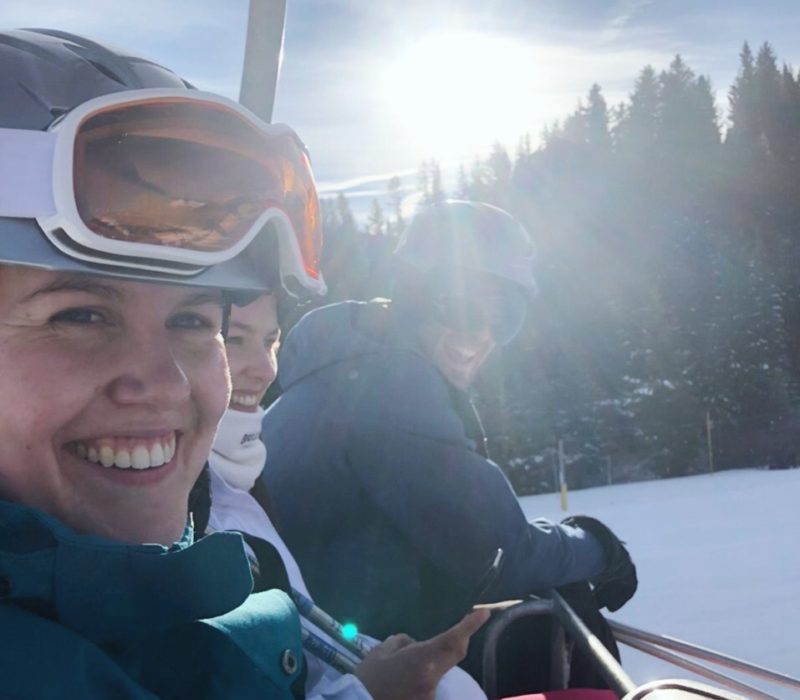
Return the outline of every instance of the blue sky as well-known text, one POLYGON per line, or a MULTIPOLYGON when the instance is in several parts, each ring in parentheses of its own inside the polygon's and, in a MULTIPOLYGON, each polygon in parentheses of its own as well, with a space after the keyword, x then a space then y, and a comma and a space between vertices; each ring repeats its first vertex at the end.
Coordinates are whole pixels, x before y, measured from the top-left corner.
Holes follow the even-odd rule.
MULTIPOLYGON (((800 3, 790 1, 698 0, 446 0, 291 0, 275 119, 293 125, 308 144, 321 187, 335 189, 360 178, 385 179, 394 172, 413 171, 424 158, 435 157, 447 167, 485 153, 496 139, 512 148, 525 131, 536 139, 544 126, 569 112, 596 81, 612 105, 626 97, 640 68, 649 63, 660 71, 679 52, 696 72, 711 77, 722 115, 726 104, 726 92, 736 72, 740 46, 745 39, 756 47, 768 39, 781 60, 800 68, 800 3)), ((245 0, 0 0, 0 20, 4 27, 43 26, 69 30, 129 48, 169 66, 201 88, 238 96, 247 11, 245 0)))

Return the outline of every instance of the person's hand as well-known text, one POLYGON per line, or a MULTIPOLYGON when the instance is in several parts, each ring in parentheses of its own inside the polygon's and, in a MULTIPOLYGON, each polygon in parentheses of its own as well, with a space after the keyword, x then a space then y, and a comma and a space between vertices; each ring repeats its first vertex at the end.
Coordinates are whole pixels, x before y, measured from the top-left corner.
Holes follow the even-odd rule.
POLYGON ((465 657, 470 637, 486 622, 490 615, 489 610, 477 610, 469 614, 458 623, 446 631, 426 641, 416 642, 404 634, 393 635, 370 651, 354 672, 375 700, 433 700, 437 686, 442 676, 465 657))
POLYGON ((599 608, 607 608, 610 612, 614 612, 623 606, 636 592, 638 585, 637 571, 630 555, 623 542, 606 526, 600 521, 588 516, 577 515, 565 519, 562 523, 584 529, 596 538, 605 550, 606 568, 598 575, 590 579, 595 597, 599 608))

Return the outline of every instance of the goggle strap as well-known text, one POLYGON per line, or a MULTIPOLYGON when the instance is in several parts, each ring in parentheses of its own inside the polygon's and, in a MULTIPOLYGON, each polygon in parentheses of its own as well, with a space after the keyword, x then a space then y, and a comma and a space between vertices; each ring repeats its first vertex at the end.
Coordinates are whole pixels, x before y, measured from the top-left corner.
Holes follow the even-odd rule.
POLYGON ((18 129, 0 128, 0 216, 7 217, 34 218, 52 215, 56 212, 54 199, 52 175, 56 133, 18 129))

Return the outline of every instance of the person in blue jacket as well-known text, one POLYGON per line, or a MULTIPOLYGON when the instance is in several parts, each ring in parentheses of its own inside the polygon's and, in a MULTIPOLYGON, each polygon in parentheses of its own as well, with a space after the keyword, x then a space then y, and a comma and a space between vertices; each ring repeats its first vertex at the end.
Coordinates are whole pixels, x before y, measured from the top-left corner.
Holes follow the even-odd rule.
MULTIPOLYGON (((303 698, 304 661, 298 613, 288 595, 276 589, 253 594, 253 578, 240 534, 215 533, 195 543, 187 509, 188 495, 204 464, 231 392, 223 338, 227 310, 276 287, 280 276, 311 292, 323 289, 315 259, 321 237, 314 180, 302 144, 287 126, 268 126, 231 100, 190 89, 177 75, 152 62, 67 33, 47 30, 0 31, 0 636, 0 696, 12 698, 303 698)), ((432 698, 438 678, 462 656, 469 636, 486 617, 479 614, 426 643, 395 637, 373 650, 356 670, 366 694, 377 699, 432 698)))
POLYGON ((269 449, 263 476, 274 499, 276 524, 304 573, 308 588, 322 607, 377 637, 398 629, 423 638, 446 627, 474 603, 511 599, 576 581, 592 580, 599 604, 615 610, 633 594, 636 586, 635 568, 623 545, 604 524, 583 516, 561 524, 540 520, 528 522, 505 476, 485 454, 481 426, 466 391, 493 349, 509 342, 521 328, 534 286, 531 241, 514 217, 488 204, 448 200, 425 208, 412 219, 396 251, 397 278, 392 300, 338 303, 311 311, 290 331, 282 348, 278 380, 283 393, 263 417, 263 435, 269 449), (499 548, 505 554, 498 573, 487 574, 499 548))

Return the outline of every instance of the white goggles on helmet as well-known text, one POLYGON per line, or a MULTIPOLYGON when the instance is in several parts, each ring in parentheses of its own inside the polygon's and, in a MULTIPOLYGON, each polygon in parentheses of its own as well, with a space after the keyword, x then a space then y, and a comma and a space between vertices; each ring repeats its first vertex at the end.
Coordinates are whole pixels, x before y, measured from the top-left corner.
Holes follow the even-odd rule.
POLYGON ((0 217, 34 218, 48 240, 64 254, 77 260, 120 268, 188 276, 239 255, 269 222, 278 235, 282 276, 293 276, 309 291, 325 292, 319 268, 322 237, 319 204, 308 155, 297 135, 286 125, 267 125, 238 103, 213 94, 191 90, 147 89, 108 94, 85 102, 54 121, 47 131, 0 128, 0 217))

